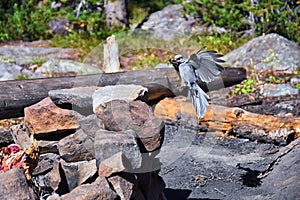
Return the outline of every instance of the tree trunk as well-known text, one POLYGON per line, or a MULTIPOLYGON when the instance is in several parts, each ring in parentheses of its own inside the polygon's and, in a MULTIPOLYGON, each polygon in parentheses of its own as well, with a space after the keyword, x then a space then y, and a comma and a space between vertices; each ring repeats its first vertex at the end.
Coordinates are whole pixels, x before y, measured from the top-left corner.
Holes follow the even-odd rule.
MULTIPOLYGON (((163 69, 147 70, 140 70, 124 72, 104 74, 87 75, 68 77, 61 77, 40 79, 28 80, 8 81, 0 82, 1 93, 0 94, 0 119, 23 116, 23 109, 26 107, 36 103, 48 96, 48 92, 51 90, 72 88, 76 87, 99 86, 122 84, 133 84, 142 85, 148 88, 150 100, 154 100, 164 95, 168 96, 177 95, 182 92, 182 87, 180 87, 180 79, 177 73, 171 68, 161 68, 163 69)), ((216 80, 207 84, 201 84, 201 86, 206 92, 208 88, 218 89, 238 83, 246 78, 246 71, 241 68, 227 68, 216 80)))

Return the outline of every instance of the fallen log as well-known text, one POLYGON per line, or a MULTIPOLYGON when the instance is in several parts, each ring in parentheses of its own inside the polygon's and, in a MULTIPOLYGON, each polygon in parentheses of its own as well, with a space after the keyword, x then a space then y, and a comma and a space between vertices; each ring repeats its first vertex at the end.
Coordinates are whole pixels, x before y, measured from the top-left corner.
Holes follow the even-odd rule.
MULTIPOLYGON (((181 93, 182 89, 180 86, 180 79, 177 73, 171 68, 160 68, 162 69, 148 70, 140 70, 116 73, 87 75, 63 77, 61 77, 28 80, 21 80, 0 82, 1 93, 0 94, 0 119, 3 119, 22 116, 24 115, 23 110, 26 107, 36 103, 47 97, 50 90, 92 86, 101 86, 121 84, 133 84, 142 85, 148 88, 149 92, 149 98, 153 100, 154 98, 177 95, 181 93)), ((217 89, 239 83, 246 78, 246 71, 242 68, 226 68, 226 70, 214 81, 207 84, 199 83, 204 90, 212 89, 217 89)))
MULTIPOLYGON (((300 118, 284 118, 267 115, 252 113, 237 107, 228 107, 216 105, 209 105, 207 108, 207 112, 203 118, 199 120, 199 125, 205 125, 210 131, 222 131, 222 132, 239 136, 253 140, 276 143, 284 145, 297 138, 300 137, 300 118)), ((186 114, 196 115, 193 105, 189 102, 166 98, 157 104, 154 111, 156 117, 168 120, 177 120, 178 116, 183 113, 186 114)))

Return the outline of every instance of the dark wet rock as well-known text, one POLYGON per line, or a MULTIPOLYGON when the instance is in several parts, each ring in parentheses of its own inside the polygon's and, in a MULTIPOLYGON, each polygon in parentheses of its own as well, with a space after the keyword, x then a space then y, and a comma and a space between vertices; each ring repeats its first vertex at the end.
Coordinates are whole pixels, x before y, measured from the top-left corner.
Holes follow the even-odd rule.
POLYGON ((75 133, 65 137, 59 141, 58 146, 59 153, 60 155, 65 161, 70 162, 74 162, 86 160, 91 160, 95 158, 94 151, 94 139, 85 133, 82 129, 78 129, 75 133))
POLYGON ((31 106, 25 108, 24 111, 25 115, 24 119, 25 125, 31 134, 42 136, 48 135, 52 135, 56 132, 60 132, 69 130, 79 128, 79 124, 77 123, 83 116, 76 112, 72 110, 62 109, 56 106, 49 97, 48 97, 37 103, 31 106))
POLYGON ((0 148, 8 145, 11 143, 13 143, 13 138, 11 134, 10 130, 6 129, 0 129, 0 148))
MULTIPOLYGON (((139 147, 136 140, 136 136, 135 132, 131 130, 125 131, 114 132, 114 131, 101 130, 97 132, 96 132, 94 144, 95 150, 95 156, 97 160, 97 166, 99 166, 100 162, 101 162, 109 158, 115 154, 119 152, 123 152, 124 156, 129 160, 130 166, 124 166, 126 167, 126 171, 131 171, 132 169, 136 169, 140 167, 141 167, 142 159, 139 147)), ((114 167, 112 166, 107 166, 112 168, 114 167)))
POLYGON ((164 194, 165 184, 161 176, 158 175, 158 171, 153 171, 155 172, 150 171, 150 172, 136 174, 137 178, 137 185, 143 195, 144 199, 149 199, 156 200, 165 199, 163 198, 164 194))
POLYGON ((0 174, 0 199, 6 200, 13 199, 37 199, 37 197, 34 192, 26 178, 24 174, 24 170, 22 169, 16 168, 18 169, 12 169, 7 172, 3 173, 0 174))
MULTIPOLYGON (((22 78, 25 79, 41 78, 45 76, 32 72, 26 69, 24 69, 20 66, 12 63, 0 61, 0 81, 4 81, 18 79, 22 78)), ((0 58, 1 60, 1 56, 0 58)))
POLYGON ((107 187, 97 187, 96 185, 92 184, 84 184, 77 187, 69 193, 66 194, 60 197, 60 200, 66 200, 75 199, 73 200, 80 199, 84 199, 95 200, 99 199, 108 200, 117 200, 118 198, 117 194, 111 189, 107 187))
POLYGON ((170 5, 159 11, 152 13, 149 17, 141 26, 142 32, 146 32, 151 34, 156 38, 168 41, 174 39, 175 37, 196 34, 201 34, 207 32, 208 30, 207 28, 199 26, 195 26, 196 23, 200 22, 200 20, 183 14, 183 6, 178 4, 174 5, 170 5))
POLYGON ((10 63, 14 63, 19 66, 31 64, 36 64, 37 62, 41 62, 45 61, 49 59, 63 59, 78 60, 78 55, 74 49, 68 48, 65 49, 61 48, 49 48, 22 46, 24 45, 20 46, 1 46, 0 49, 0 60, 4 60, 10 63))
POLYGON ((299 183, 300 177, 299 173, 300 169, 300 157, 299 159, 300 151, 300 138, 299 138, 286 147, 282 149, 278 152, 278 158, 275 163, 272 163, 272 168, 268 175, 262 181, 262 190, 264 191, 261 195, 270 199, 295 199, 299 198, 300 194, 300 187, 299 183))
POLYGON ((56 75, 67 74, 72 73, 75 75, 94 74, 96 74, 101 73, 101 69, 82 63, 77 62, 72 60, 56 60, 52 59, 47 61, 40 66, 35 72, 40 74, 47 75, 52 77, 56 75))
POLYGON ((42 140, 38 140, 39 153, 41 154, 50 153, 54 153, 58 154, 59 153, 58 150, 58 142, 60 141, 54 141, 42 140))
POLYGON ((251 40, 244 45, 233 51, 225 55, 225 61, 232 66, 239 67, 254 67, 255 70, 265 71, 268 70, 275 70, 280 71, 286 73, 292 73, 300 64, 300 51, 297 44, 277 34, 273 33, 258 37, 251 40))
POLYGON ((69 191, 71 191, 78 186, 84 183, 91 178, 97 173, 96 162, 96 160, 85 161, 75 162, 68 163, 62 160, 60 162, 65 174, 68 186, 69 191))
POLYGON ((289 95, 297 95, 299 92, 299 90, 290 86, 291 85, 285 84, 265 84, 261 87, 260 92, 261 94, 266 97, 273 97, 289 95))
POLYGON ((161 151, 165 155, 160 155, 162 163, 162 168, 160 173, 166 184, 166 188, 165 192, 167 199, 182 199, 237 199, 252 195, 261 194, 258 189, 260 182, 258 175, 267 168, 268 164, 272 163, 275 155, 271 153, 279 147, 272 144, 266 144, 249 141, 248 139, 232 138, 222 138, 212 135, 212 133, 198 133, 192 129, 183 128, 179 128, 173 125, 166 125, 166 141, 163 145, 161 151), (249 164, 255 165, 252 169, 249 164), (249 172, 244 168, 250 168, 249 172), (257 185, 251 187, 246 185, 257 185), (238 166, 245 165, 242 168, 238 166))
POLYGON ((54 103, 60 105, 70 105, 72 106, 72 110, 74 110, 84 115, 92 114, 93 102, 92 96, 95 90, 99 88, 99 87, 92 86, 90 87, 77 87, 69 89, 65 89, 51 90, 48 92, 49 96, 54 103))
POLYGON ((155 117, 151 108, 145 102, 139 101, 127 102, 123 100, 114 100, 107 103, 105 107, 100 105, 96 110, 96 115, 101 119, 105 125, 106 129, 114 131, 134 130, 136 132, 138 139, 141 143, 140 147, 143 152, 148 151, 150 152, 160 148, 163 141, 164 127, 164 123, 162 120, 155 117))

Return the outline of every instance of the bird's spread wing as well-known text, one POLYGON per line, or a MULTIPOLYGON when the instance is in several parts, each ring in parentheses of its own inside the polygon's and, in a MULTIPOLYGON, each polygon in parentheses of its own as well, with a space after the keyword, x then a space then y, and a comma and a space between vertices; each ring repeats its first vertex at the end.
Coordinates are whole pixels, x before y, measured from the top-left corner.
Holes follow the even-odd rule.
POLYGON ((224 55, 219 54, 215 51, 211 50, 209 51, 205 51, 205 47, 201 48, 197 53, 191 55, 190 59, 189 57, 189 62, 192 63, 193 67, 195 68, 195 72, 198 79, 200 79, 205 82, 211 82, 220 72, 224 70, 224 68, 219 64, 217 63, 224 63, 225 61, 219 58, 223 56, 224 55))

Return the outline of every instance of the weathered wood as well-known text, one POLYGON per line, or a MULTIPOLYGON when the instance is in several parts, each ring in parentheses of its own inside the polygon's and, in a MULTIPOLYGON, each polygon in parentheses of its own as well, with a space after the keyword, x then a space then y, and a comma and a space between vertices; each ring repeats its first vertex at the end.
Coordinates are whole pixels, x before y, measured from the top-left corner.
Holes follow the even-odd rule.
POLYGON ((116 40, 114 34, 106 39, 106 44, 104 44, 104 56, 103 71, 106 73, 110 73, 119 72, 121 71, 120 66, 119 57, 119 53, 118 44, 116 40))
MULTIPOLYGON (((209 130, 221 131, 227 133, 231 133, 254 140, 259 140, 267 142, 273 142, 281 144, 285 144, 294 139, 300 137, 300 118, 283 118, 267 115, 252 113, 236 107, 227 107, 216 105, 209 105, 207 108, 207 112, 203 118, 199 120, 199 124, 207 126, 209 130)), ((196 114, 192 104, 189 102, 166 98, 158 103, 155 108, 155 116, 161 118, 169 120, 177 120, 177 115, 181 113, 190 114, 196 116, 196 114)))
MULTIPOLYGON (((51 90, 68 88, 92 86, 101 86, 121 84, 134 84, 146 86, 149 91, 149 98, 152 100, 160 96, 163 90, 167 91, 171 96, 179 94, 183 91, 180 85, 180 79, 177 73, 171 68, 160 68, 162 69, 148 70, 140 70, 106 74, 101 74, 74 76, 27 80, 8 81, 0 82, 1 93, 0 94, 0 119, 2 119, 23 116, 23 109, 26 107, 36 103, 48 96, 48 92, 51 90)), ((226 70, 214 81, 206 85, 202 84, 201 86, 206 90, 211 88, 216 89, 220 88, 241 82, 246 76, 245 69, 226 68, 226 70)))

